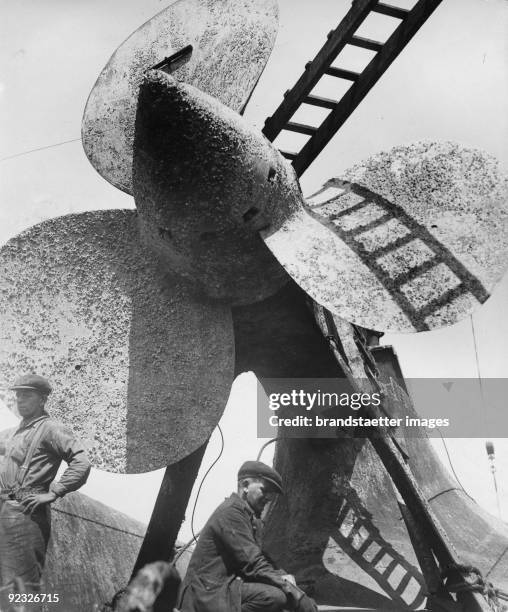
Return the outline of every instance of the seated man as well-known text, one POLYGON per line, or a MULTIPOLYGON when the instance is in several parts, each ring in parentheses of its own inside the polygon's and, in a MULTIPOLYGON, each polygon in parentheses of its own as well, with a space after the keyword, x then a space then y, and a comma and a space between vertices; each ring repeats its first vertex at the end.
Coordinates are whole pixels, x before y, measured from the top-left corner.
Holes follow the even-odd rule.
MULTIPOLYGON (((282 479, 275 470, 257 460, 243 463, 238 473, 238 491, 225 500, 214 512, 201 532, 183 583, 180 607, 181 612, 278 612, 295 607, 295 598, 285 596, 291 588, 297 590, 293 576, 280 569, 276 569, 261 550, 260 534, 261 524, 260 516, 265 506, 275 494, 282 493, 282 479)), ((311 600, 302 594, 299 610, 316 610, 311 600)))

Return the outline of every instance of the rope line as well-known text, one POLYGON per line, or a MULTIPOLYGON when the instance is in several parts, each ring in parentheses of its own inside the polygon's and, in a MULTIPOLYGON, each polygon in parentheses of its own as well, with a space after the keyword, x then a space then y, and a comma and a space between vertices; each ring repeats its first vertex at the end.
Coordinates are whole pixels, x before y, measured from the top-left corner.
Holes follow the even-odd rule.
POLYGON ((451 563, 442 573, 442 578, 446 580, 446 588, 451 592, 457 593, 466 592, 476 592, 482 594, 485 598, 490 608, 495 612, 503 612, 506 608, 500 603, 499 599, 507 599, 508 594, 501 590, 496 588, 493 584, 485 579, 479 569, 475 566, 451 563), (459 582, 451 583, 451 575, 456 571, 460 572, 459 582))

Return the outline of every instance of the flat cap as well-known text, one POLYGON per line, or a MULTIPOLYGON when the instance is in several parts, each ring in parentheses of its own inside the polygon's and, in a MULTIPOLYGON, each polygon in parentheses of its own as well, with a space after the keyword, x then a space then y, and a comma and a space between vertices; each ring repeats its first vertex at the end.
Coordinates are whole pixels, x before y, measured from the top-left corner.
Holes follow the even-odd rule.
POLYGON ((282 493, 282 479, 280 474, 275 470, 269 466, 259 461, 245 461, 240 468, 238 472, 238 479, 253 477, 251 478, 262 478, 274 485, 278 492, 282 493))
POLYGON ((25 389, 32 389, 37 391, 44 395, 48 395, 52 392, 52 388, 48 380, 41 376, 33 374, 27 374, 19 377, 11 387, 9 387, 10 390, 25 389))

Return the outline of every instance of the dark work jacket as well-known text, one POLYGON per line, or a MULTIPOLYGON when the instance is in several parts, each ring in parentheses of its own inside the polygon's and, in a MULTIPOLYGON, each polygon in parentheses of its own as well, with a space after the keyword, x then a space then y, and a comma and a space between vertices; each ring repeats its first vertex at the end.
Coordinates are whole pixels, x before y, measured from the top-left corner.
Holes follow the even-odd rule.
POLYGON ((183 612, 241 612, 241 581, 266 583, 279 587, 283 584, 282 577, 286 572, 273 566, 264 555, 260 546, 260 535, 261 521, 256 518, 251 508, 235 492, 214 511, 203 529, 191 559, 182 587, 182 594, 179 609, 183 612))

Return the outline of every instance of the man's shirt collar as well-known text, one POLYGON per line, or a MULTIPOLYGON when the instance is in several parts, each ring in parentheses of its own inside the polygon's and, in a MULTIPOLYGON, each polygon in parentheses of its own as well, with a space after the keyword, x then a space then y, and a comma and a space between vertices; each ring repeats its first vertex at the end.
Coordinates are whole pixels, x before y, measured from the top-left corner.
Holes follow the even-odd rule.
POLYGON ((32 426, 38 422, 43 419, 49 418, 49 414, 45 411, 43 411, 43 413, 39 416, 25 421, 24 419, 21 421, 17 429, 17 431, 28 428, 32 426))

